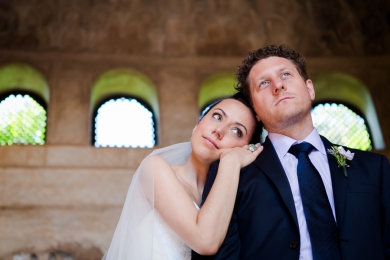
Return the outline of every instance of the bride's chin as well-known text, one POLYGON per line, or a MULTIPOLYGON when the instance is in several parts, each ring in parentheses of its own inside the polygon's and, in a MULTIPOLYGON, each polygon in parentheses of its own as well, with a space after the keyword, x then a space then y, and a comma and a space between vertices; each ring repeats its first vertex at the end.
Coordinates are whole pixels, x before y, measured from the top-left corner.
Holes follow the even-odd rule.
POLYGON ((205 146, 203 147, 199 147, 193 148, 193 153, 195 157, 196 157, 198 161, 203 161, 201 162, 209 163, 219 159, 218 149, 210 149, 210 147, 205 146))
POLYGON ((219 153, 219 149, 215 146, 215 144, 206 138, 199 136, 195 137, 193 136, 191 140, 191 146, 193 151, 197 151, 198 154, 204 153, 208 155, 209 156, 217 155, 219 153))

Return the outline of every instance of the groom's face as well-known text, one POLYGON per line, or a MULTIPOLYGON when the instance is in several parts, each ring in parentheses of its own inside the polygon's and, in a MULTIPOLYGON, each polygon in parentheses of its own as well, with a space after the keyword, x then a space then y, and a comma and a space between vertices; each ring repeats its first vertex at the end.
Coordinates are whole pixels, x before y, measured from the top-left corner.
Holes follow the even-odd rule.
POLYGON ((301 76, 293 63, 287 59, 279 57, 270 57, 259 61, 252 67, 248 77, 253 105, 259 119, 263 122, 266 129, 270 132, 278 132, 282 129, 289 126, 289 124, 294 124, 310 117, 311 102, 315 96, 313 85, 310 79, 305 81, 301 76))

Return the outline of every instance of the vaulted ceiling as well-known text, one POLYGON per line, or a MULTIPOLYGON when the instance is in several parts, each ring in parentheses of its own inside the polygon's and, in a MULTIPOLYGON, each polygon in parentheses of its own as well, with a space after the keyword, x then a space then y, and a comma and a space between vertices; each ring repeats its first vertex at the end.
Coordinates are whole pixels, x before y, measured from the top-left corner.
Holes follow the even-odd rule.
POLYGON ((269 44, 287 44, 308 56, 365 56, 390 55, 390 0, 384 0, 194 0, 26 0, 0 0, 0 49, 73 52, 121 53, 126 54, 181 56, 241 56, 248 51, 269 44))

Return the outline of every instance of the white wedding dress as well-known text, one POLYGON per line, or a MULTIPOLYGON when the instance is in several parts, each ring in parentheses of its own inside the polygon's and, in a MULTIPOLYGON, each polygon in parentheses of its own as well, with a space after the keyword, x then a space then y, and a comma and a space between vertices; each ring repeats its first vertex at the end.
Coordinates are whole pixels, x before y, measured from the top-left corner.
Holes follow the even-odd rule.
MULTIPOLYGON (((155 227, 154 229, 158 234, 154 238, 161 238, 161 242, 155 243, 164 245, 162 249, 164 252, 162 253, 157 251, 161 249, 154 248, 155 251, 153 259, 160 259, 189 260, 191 259, 191 249, 187 245, 169 226, 164 220, 158 212, 159 211, 153 211, 156 216, 154 223, 155 227), (163 258, 163 256, 167 256, 167 258, 163 258)), ((194 203, 196 208, 199 210, 199 207, 194 203)))
MULTIPOLYGON (((153 174, 149 172, 145 172, 142 167, 144 160, 134 175, 126 199, 119 222, 110 246, 102 260, 126 260, 130 259, 139 260, 145 260, 149 259, 160 260, 184 260, 191 259, 191 250, 185 243, 168 225, 154 207, 154 202, 149 198, 153 198, 153 174)), ((170 165, 180 165, 186 162, 191 152, 190 142, 177 144, 164 148, 156 150, 149 155, 159 155, 165 159, 170 165)), ((195 207, 199 208, 194 201, 195 207)))

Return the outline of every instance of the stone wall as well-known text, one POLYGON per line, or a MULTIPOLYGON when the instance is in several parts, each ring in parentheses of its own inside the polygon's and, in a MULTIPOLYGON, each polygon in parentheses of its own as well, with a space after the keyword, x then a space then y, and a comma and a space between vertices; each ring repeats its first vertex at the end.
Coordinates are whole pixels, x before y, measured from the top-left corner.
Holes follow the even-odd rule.
POLYGON ((160 117, 158 123, 159 147, 189 140, 199 111, 197 106, 199 87, 206 78, 218 72, 234 71, 247 51, 269 44, 287 44, 306 55, 310 75, 328 72, 341 72, 353 76, 367 86, 372 96, 387 149, 378 151, 390 158, 390 101, 390 67, 388 6, 387 1, 375 0, 365 3, 361 1, 274 0, 270 1, 212 0, 187 1, 169 0, 58 0, 0 0, 0 66, 12 62, 23 62, 39 70, 47 78, 50 94, 46 145, 42 146, 22 146, 0 147, 0 259, 100 259, 110 243, 133 174, 140 162, 152 149, 95 148, 90 145, 90 133, 92 125, 91 90, 93 83, 102 73, 115 68, 129 68, 147 75, 157 87, 160 117))
MULTIPOLYGON (((63 258, 67 256, 73 259, 99 259, 108 246, 120 214, 122 205, 133 173, 140 162, 152 149, 95 148, 90 145, 91 112, 89 107, 91 88, 94 80, 102 73, 112 68, 123 67, 135 69, 142 72, 153 80, 158 91, 160 115, 159 127, 160 131, 160 147, 175 143, 189 140, 198 113, 197 98, 199 87, 204 79, 216 72, 230 70, 236 67, 243 57, 226 58, 190 57, 179 58, 153 57, 99 54, 66 54, 55 52, 42 52, 0 51, 0 56, 3 63, 14 61, 27 63, 39 69, 48 79, 50 90, 50 102, 48 108, 47 144, 43 146, 20 146, 0 147, 0 236, 0 259, 11 259, 14 254, 27 257, 33 252, 38 259, 48 259, 51 253, 63 258)), ((308 58, 310 73, 315 74, 330 70, 339 71, 353 75, 366 84, 373 96, 386 144, 390 144, 390 122, 386 112, 390 110, 389 95, 390 78, 386 72, 390 66, 389 58, 308 58)), ((378 151, 390 157, 390 149, 378 151)))
POLYGON ((46 0, 2 0, 0 4, 0 48, 21 50, 54 50, 80 52, 88 52, 180 56, 186 55, 197 56, 237 56, 263 45, 284 43, 296 48, 301 52, 311 56, 340 56, 389 55, 389 19, 387 15, 390 8, 389 2, 385 0, 358 1, 274 0, 269 1, 253 0, 206 0, 190 1, 168 0, 60 0, 56 1, 46 0))

